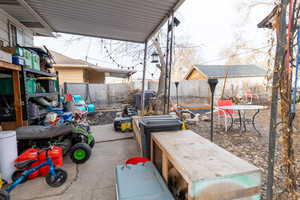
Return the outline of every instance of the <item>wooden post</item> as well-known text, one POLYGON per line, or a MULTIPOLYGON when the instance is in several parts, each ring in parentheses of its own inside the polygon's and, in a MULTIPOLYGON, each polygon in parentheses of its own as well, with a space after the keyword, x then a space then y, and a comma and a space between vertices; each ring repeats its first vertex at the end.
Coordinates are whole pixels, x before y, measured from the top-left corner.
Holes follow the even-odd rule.
POLYGON ((166 152, 162 152, 162 175, 166 183, 168 183, 168 178, 169 162, 167 157, 166 152))
POLYGON ((143 71, 142 88, 141 105, 141 113, 143 117, 145 113, 145 83, 146 75, 147 59, 148 43, 148 41, 146 41, 144 45, 144 56, 143 71))
POLYGON ((19 127, 23 126, 23 122, 22 107, 21 95, 20 80, 19 71, 14 70, 12 73, 13 77, 13 83, 14 103, 15 107, 16 123, 16 127, 19 127))

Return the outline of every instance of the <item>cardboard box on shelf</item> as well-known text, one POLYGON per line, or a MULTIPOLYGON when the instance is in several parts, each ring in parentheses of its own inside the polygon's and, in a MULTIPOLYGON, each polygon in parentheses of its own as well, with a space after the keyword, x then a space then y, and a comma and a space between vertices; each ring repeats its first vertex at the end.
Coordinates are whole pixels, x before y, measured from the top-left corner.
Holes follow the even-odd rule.
POLYGON ((0 60, 3 61, 10 63, 12 63, 12 54, 9 53, 0 49, 0 60))

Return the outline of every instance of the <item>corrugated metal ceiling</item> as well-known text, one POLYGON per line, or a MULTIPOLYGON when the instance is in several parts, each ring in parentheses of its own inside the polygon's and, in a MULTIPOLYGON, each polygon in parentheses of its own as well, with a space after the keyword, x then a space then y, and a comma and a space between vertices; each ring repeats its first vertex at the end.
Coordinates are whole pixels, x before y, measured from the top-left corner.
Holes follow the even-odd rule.
MULTIPOLYGON (((77 34, 113 39, 137 42, 144 42, 164 23, 169 12, 173 9, 177 9, 185 0, 41 0, 17 0, 19 2, 25 2, 51 27, 53 31, 58 32, 77 34)), ((0 0, 0 8, 1 8, 20 21, 27 22, 38 22, 36 18, 29 12, 20 10, 21 6, 11 2, 16 0, 8 1, 6 0, 0 0)))

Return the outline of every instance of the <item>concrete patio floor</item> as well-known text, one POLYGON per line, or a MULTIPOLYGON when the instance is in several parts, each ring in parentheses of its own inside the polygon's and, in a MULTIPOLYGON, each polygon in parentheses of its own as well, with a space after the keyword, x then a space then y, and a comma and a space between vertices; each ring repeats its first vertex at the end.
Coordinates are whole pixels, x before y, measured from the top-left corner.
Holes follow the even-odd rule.
POLYGON ((122 164, 130 157, 137 156, 139 155, 136 142, 132 138, 132 133, 120 133, 114 132, 112 125, 105 125, 103 126, 95 126, 91 128, 96 140, 96 144, 91 157, 85 164, 79 165, 73 164, 67 155, 64 160, 64 164, 63 168, 68 172, 68 180, 64 185, 58 188, 52 188, 47 185, 44 178, 38 178, 27 182, 18 186, 11 194, 12 200, 30 200, 34 199, 51 200, 106 200, 111 200, 116 199, 115 194, 115 189, 114 170, 116 165, 122 164))

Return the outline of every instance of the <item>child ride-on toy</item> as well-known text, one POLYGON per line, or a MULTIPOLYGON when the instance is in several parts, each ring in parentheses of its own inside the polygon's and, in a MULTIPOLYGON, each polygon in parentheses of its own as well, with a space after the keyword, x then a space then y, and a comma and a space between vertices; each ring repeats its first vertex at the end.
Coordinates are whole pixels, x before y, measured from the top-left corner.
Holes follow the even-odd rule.
POLYGON ((26 179, 26 178, 36 171, 45 166, 49 166, 50 170, 48 174, 46 175, 45 179, 47 184, 52 187, 59 187, 64 184, 67 179, 67 172, 62 169, 56 167, 53 162, 51 158, 48 155, 48 151, 52 149, 52 145, 51 147, 46 148, 41 151, 46 153, 46 161, 40 164, 33 168, 29 169, 27 169, 30 166, 34 163, 38 161, 37 159, 28 160, 23 162, 18 162, 15 167, 20 170, 26 169, 26 170, 25 170, 17 176, 15 174, 15 179, 12 184, 9 185, 0 190, 0 200, 8 200, 10 199, 9 194, 11 191, 21 183, 27 180, 26 179))
POLYGON ((49 126, 31 126, 18 128, 16 131, 16 134, 18 142, 18 152, 22 152, 25 150, 34 146, 38 148, 43 148, 48 146, 49 142, 58 146, 62 147, 64 155, 69 154, 73 162, 80 164, 86 162, 89 158, 91 154, 95 142, 94 138, 89 130, 89 127, 75 122, 69 122, 64 124, 49 126))

